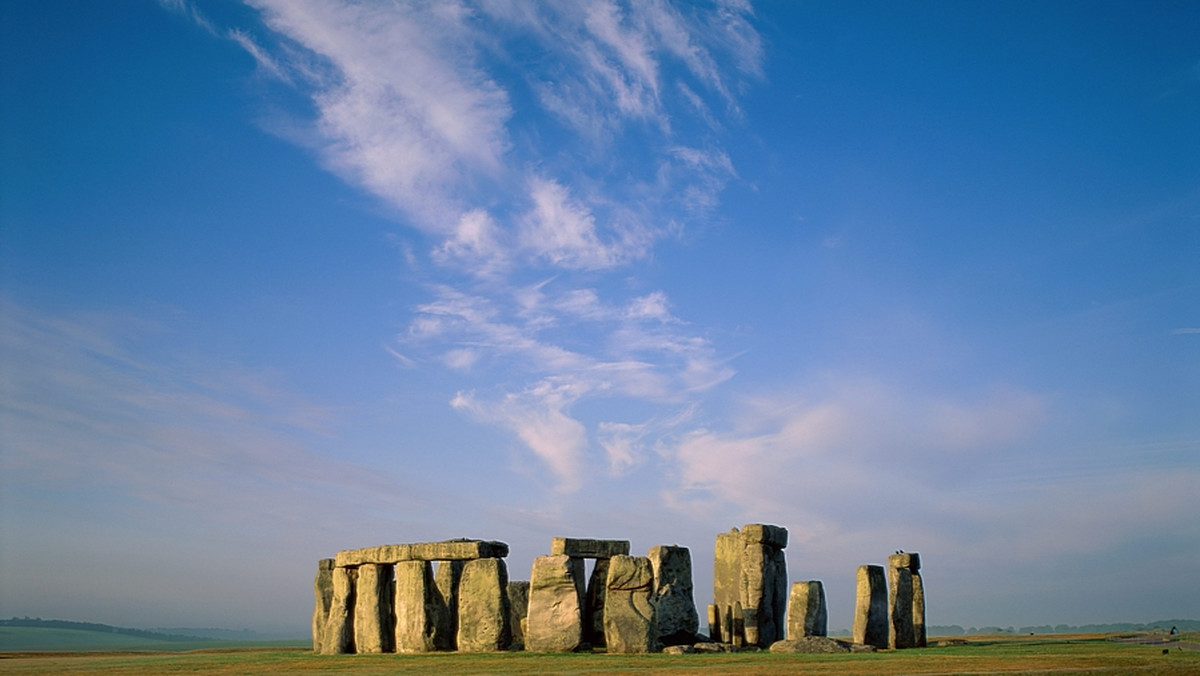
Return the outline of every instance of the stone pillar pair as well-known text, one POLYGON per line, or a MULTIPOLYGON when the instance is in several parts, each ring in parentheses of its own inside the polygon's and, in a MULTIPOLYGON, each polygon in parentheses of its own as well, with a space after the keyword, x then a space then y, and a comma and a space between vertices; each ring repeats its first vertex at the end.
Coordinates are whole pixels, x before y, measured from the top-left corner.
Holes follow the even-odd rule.
POLYGON ((888 576, 891 601, 889 608, 889 625, 888 646, 893 649, 902 648, 924 647, 926 643, 924 590, 920 572, 920 559, 917 553, 898 552, 888 558, 888 576))
POLYGON ((860 566, 857 575, 857 596, 853 636, 854 642, 881 648, 899 649, 926 646, 924 589, 919 571, 920 563, 919 554, 898 552, 889 557, 887 572, 880 566, 868 565, 860 566))
POLYGON ((710 629, 714 639, 737 646, 752 645, 767 647, 785 637, 788 595, 786 561, 783 551, 787 543, 787 529, 778 526, 759 524, 747 524, 742 528, 719 534, 716 538, 714 568, 714 604, 709 610, 710 629))
POLYGON ((610 562, 613 557, 629 555, 629 541, 565 538, 557 537, 552 539, 551 554, 534 559, 529 588, 529 604, 524 635, 526 650, 542 652, 571 652, 586 645, 605 646, 604 610, 606 603, 610 562), (592 576, 585 584, 585 559, 595 559, 592 576))
POLYGON ((475 652, 507 649, 511 641, 507 592, 507 573, 503 558, 509 551, 505 543, 471 540, 457 540, 445 542, 392 545, 339 552, 336 559, 320 561, 315 586, 316 603, 313 622, 314 650, 324 654, 399 652, 422 652, 439 649, 475 652), (439 562, 435 576, 432 562, 439 562))

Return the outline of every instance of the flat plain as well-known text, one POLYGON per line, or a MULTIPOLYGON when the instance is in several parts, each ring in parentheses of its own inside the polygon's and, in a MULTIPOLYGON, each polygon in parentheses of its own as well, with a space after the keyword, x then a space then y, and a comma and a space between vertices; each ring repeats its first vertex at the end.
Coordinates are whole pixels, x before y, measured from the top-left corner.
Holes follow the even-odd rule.
POLYGON ((211 648, 181 652, 143 651, 0 653, 0 674, 272 674, 282 672, 297 674, 531 674, 848 674, 1178 674, 1200 674, 1200 636, 1192 634, 1142 644, 1117 642, 1112 635, 1056 635, 1017 637, 972 637, 964 643, 911 650, 848 654, 774 654, 763 652, 675 655, 610 655, 599 653, 543 654, 520 652, 472 654, 451 653, 320 656, 300 647, 241 647, 211 648))

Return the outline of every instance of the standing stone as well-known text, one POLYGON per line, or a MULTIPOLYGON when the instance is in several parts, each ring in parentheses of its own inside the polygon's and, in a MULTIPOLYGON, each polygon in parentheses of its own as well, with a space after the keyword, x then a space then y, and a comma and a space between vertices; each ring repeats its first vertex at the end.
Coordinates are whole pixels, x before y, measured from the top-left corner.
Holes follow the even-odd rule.
POLYGON ((585 595, 584 618, 584 641, 596 647, 605 647, 604 612, 610 558, 595 558, 593 571, 588 582, 585 595))
POLYGON ((525 641, 523 626, 528 614, 530 582, 526 581, 510 581, 507 587, 507 593, 510 610, 510 626, 512 633, 513 643, 523 645, 525 641))
POLYGON ((913 595, 912 572, 906 568, 890 567, 888 573, 890 599, 888 616, 889 622, 888 647, 892 649, 910 648, 915 646, 914 630, 912 614, 913 604, 913 595))
POLYGON ((695 637, 699 627, 699 619, 694 600, 692 570, 689 548, 677 546, 655 546, 650 549, 649 556, 654 575, 654 602, 656 606, 661 642, 666 645, 675 645, 695 642, 695 637))
POLYGON ((355 586, 356 570, 351 568, 335 567, 332 571, 332 580, 333 594, 329 614, 321 642, 321 654, 339 654, 355 652, 354 638, 355 586))
POLYGON ((732 643, 733 631, 732 617, 734 604, 740 601, 742 542, 739 530, 735 528, 728 532, 717 534, 714 555, 713 596, 720 620, 720 636, 712 636, 713 640, 718 640, 724 643, 732 643))
POLYGON ((609 560, 606 602, 603 621, 608 653, 641 653, 656 652, 662 648, 658 640, 659 629, 653 597, 654 577, 652 565, 648 557, 615 556, 609 560))
POLYGON ((507 570, 504 560, 499 558, 487 558, 468 561, 463 567, 459 590, 457 648, 463 652, 486 652, 506 650, 512 642, 507 593, 507 570))
POLYGON ((878 648, 886 648, 888 644, 888 613, 887 592, 884 569, 880 566, 864 565, 857 569, 856 607, 853 631, 853 643, 869 645, 878 648))
POLYGON ((827 636, 827 609, 823 584, 819 581, 800 581, 793 584, 790 598, 787 627, 787 639, 795 639, 808 636, 827 636))
POLYGON ((747 644, 765 647, 783 638, 785 624, 787 599, 786 590, 787 581, 786 564, 782 550, 770 544, 750 541, 743 543, 740 576, 741 583, 740 600, 744 609, 754 609, 757 622, 757 637, 746 636, 747 644))
POLYGON ((582 559, 564 555, 540 556, 533 561, 529 591, 529 599, 525 638, 526 650, 540 652, 570 652, 579 648, 583 640, 584 566, 582 559))
POLYGON ((435 649, 433 638, 436 608, 431 598, 434 585, 431 564, 425 561, 410 560, 397 563, 394 602, 396 620, 394 634, 395 651, 399 653, 418 653, 429 652, 435 649))
POLYGON ((721 641, 721 623, 719 607, 715 604, 707 604, 707 618, 709 630, 709 640, 716 642, 721 641))
POLYGON ((392 566, 379 564, 364 564, 358 567, 354 620, 355 652, 367 654, 390 652, 392 643, 391 595, 392 587, 392 566))
POLYGON ((334 559, 321 559, 318 563, 318 571, 314 583, 315 604, 312 621, 312 628, 313 650, 321 653, 321 641, 328 618, 333 598, 333 588, 332 575, 334 559))
POLYGON ((912 576, 913 598, 912 611, 913 615, 914 641, 915 647, 927 647, 927 640, 925 618, 925 599, 922 576, 919 572, 913 571, 912 576))
POLYGON ((438 650, 455 651, 458 628, 459 589, 463 568, 467 562, 463 560, 438 561, 434 581, 431 602, 431 615, 433 631, 433 649, 438 650))

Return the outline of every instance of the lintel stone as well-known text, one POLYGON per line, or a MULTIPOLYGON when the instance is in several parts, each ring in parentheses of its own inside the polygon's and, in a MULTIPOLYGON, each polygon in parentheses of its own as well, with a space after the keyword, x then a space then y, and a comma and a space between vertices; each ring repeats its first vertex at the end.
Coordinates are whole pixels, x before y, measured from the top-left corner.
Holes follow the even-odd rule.
POLYGON ((786 528, 774 525, 760 524, 747 524, 742 527, 741 532, 742 540, 748 544, 764 544, 782 549, 786 548, 788 534, 786 528))
POLYGON ((394 564, 403 561, 442 561, 471 560, 485 558, 502 558, 508 555, 509 549, 506 543, 495 541, 469 540, 465 539, 438 542, 386 545, 338 552, 335 561, 336 567, 351 567, 367 564, 394 564))
POLYGON ((920 561, 919 554, 914 552, 899 552, 888 557, 889 567, 896 569, 907 569, 914 572, 919 571, 920 567, 920 561))
POLYGON ((615 556, 628 556, 630 549, 630 542, 626 540, 583 539, 556 537, 552 539, 551 556, 565 555, 576 558, 611 558, 615 556))

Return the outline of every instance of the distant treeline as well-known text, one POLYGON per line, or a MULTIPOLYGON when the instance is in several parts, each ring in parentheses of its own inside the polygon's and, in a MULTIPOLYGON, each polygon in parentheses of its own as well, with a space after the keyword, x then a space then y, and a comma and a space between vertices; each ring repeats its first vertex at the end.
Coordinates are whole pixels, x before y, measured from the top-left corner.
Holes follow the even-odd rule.
POLYGON ((62 629, 117 634, 151 640, 169 642, 204 641, 213 640, 207 637, 163 633, 151 631, 118 627, 98 623, 80 622, 61 620, 45 620, 38 618, 14 618, 6 620, 0 620, 0 626, 44 628, 51 629, 62 629))
POLYGON ((1015 634, 1023 635, 1032 634, 1073 633, 1112 633, 1158 631, 1168 632, 1173 627, 1182 632, 1200 632, 1200 620, 1171 619, 1147 623, 1119 623, 1075 625, 1058 624, 1053 626, 1049 625, 1023 626, 1018 628, 991 626, 964 628, 958 625, 931 625, 927 627, 927 633, 934 636, 1015 634))

